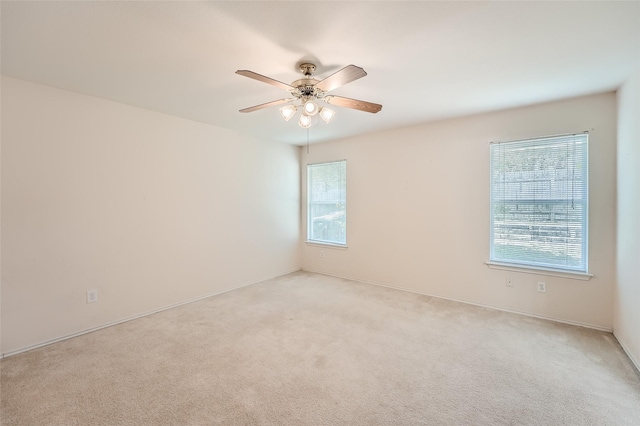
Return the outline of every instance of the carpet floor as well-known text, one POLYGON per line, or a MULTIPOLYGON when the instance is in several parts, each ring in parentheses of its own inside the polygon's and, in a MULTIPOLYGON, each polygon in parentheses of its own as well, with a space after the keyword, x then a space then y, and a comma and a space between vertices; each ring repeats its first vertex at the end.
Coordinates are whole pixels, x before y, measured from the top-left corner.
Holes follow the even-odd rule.
POLYGON ((306 272, 297 272, 10 357, 1 361, 1 425, 474 425, 640 425, 640 376, 612 334, 306 272))

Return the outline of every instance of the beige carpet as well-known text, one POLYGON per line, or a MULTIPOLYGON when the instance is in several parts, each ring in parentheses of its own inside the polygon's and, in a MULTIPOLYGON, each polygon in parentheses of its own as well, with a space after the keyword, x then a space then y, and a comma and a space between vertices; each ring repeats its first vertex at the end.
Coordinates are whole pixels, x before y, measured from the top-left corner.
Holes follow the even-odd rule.
POLYGON ((5 359, 1 363, 1 425, 477 425, 640 425, 640 376, 611 334, 304 272, 298 272, 5 359))

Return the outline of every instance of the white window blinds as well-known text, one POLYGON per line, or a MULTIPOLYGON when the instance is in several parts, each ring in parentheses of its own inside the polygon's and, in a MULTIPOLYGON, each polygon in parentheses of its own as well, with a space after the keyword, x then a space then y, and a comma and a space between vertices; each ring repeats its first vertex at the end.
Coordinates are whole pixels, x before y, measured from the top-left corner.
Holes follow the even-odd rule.
POLYGON ((490 261, 526 266, 582 272, 587 273, 588 265, 588 133, 491 144, 490 152, 491 174, 491 224, 490 261))
POLYGON ((309 241, 346 245, 346 161, 307 165, 307 172, 308 188, 307 195, 307 238, 309 241))

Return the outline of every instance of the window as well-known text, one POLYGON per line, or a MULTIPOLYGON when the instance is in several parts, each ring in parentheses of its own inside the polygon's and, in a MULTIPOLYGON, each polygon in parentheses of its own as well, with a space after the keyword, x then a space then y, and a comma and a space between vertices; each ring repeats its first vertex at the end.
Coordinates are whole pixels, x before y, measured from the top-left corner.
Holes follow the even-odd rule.
POLYGON ((491 176, 491 222, 490 261, 518 266, 549 269, 570 272, 587 273, 588 265, 587 251, 588 247, 588 133, 491 144, 490 150, 491 176))
POLYGON ((329 163, 313 164, 307 166, 307 180, 308 187, 307 196, 308 200, 307 205, 307 241, 333 244, 346 245, 346 161, 329 163))

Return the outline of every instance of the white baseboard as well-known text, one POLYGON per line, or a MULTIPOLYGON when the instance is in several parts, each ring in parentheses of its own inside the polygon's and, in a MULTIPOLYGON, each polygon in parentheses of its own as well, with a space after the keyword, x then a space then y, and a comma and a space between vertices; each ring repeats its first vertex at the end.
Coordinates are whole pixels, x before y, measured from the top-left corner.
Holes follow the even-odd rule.
POLYGON ((612 328, 569 320, 544 316, 522 311, 513 310, 495 306, 482 304, 460 299, 457 299, 435 294, 427 293, 386 284, 331 274, 306 269, 302 269, 305 271, 333 277, 388 288, 407 292, 431 297, 463 303, 475 306, 487 308, 510 313, 531 317, 555 322, 588 328, 611 333, 613 332, 612 328))
POLYGON ((42 347, 72 338, 100 330, 109 327, 171 309, 211 297, 226 293, 235 290, 295 272, 300 271, 300 269, 297 269, 253 282, 248 283, 224 290, 208 294, 153 310, 108 323, 106 324, 59 337, 5 353, 0 354, 0 359, 2 359, 42 347))
POLYGON ((635 359, 633 355, 628 349, 623 340, 621 340, 614 330, 613 333, 614 336, 624 351, 631 361, 632 363, 636 368, 639 374, 640 374, 640 362, 636 359, 635 359))

